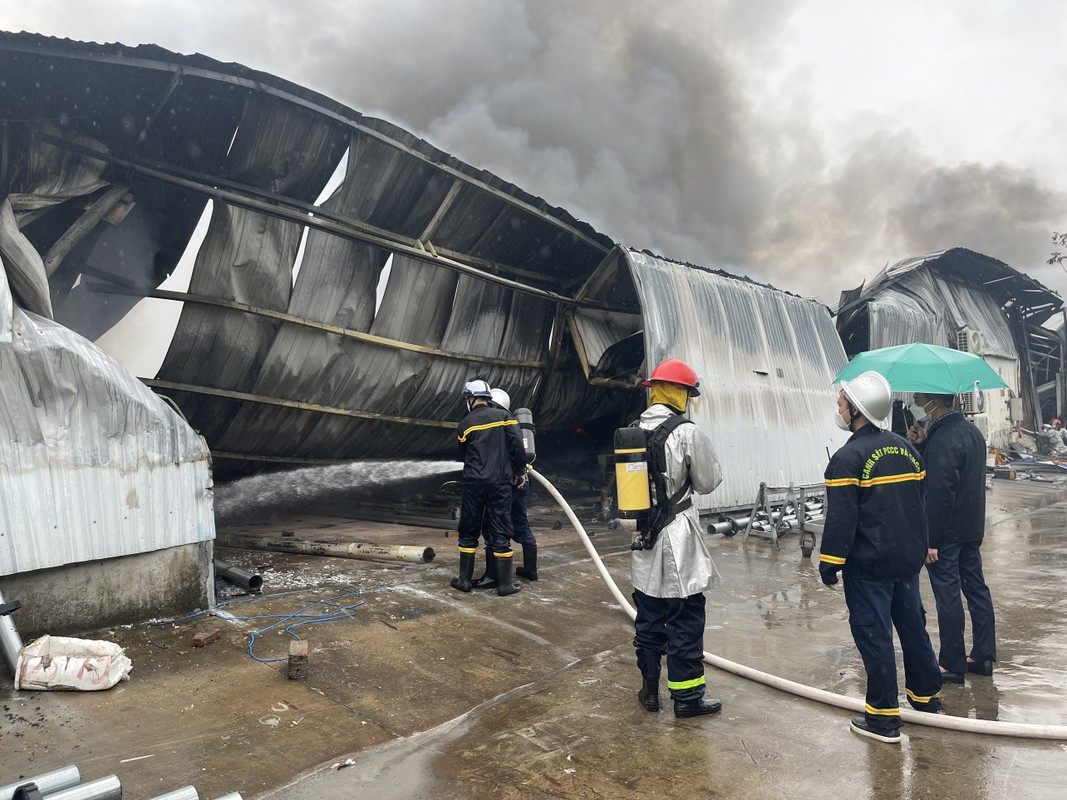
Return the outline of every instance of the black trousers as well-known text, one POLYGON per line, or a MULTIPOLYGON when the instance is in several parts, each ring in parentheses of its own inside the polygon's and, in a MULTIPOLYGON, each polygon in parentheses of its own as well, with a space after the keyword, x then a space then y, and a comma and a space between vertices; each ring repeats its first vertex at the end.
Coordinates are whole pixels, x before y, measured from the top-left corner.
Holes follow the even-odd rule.
POLYGON ((512 523, 511 519, 512 495, 512 483, 464 483, 462 491, 460 517, 458 525, 458 544, 461 551, 477 552, 480 532, 486 543, 495 553, 511 553, 512 523))
POLYGON ((923 706, 939 695, 942 685, 942 679, 925 624, 925 613, 921 601, 917 574, 899 581, 877 581, 850 577, 845 571, 844 589, 851 630, 867 674, 865 718, 870 726, 882 729, 898 729, 901 724, 893 631, 895 627, 903 654, 906 693, 912 705, 923 706))
POLYGON ((514 489, 511 507, 511 518, 513 531, 512 536, 513 541, 523 545, 536 545, 536 539, 530 527, 528 520, 529 479, 522 489, 514 489))
POLYGON ((668 678, 668 688, 673 699, 683 701, 701 698, 705 691, 703 656, 703 639, 706 617, 704 593, 700 593, 683 598, 656 598, 635 589, 632 596, 637 612, 634 643, 638 668, 645 677, 659 679, 662 659, 666 654, 668 678))
POLYGON ((947 670, 961 674, 966 673, 967 655, 964 637, 965 621, 961 592, 966 599, 971 622, 973 641, 970 656, 974 661, 996 660, 995 617, 990 592, 984 581, 979 542, 945 544, 938 549, 938 562, 926 565, 936 605, 940 647, 938 661, 947 670))

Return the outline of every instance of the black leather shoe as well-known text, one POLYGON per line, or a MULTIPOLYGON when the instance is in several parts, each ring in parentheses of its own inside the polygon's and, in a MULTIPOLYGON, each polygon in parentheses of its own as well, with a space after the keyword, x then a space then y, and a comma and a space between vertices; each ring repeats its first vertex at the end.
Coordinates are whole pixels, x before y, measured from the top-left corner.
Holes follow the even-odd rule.
POLYGON ((991 676, 993 673, 993 661, 989 660, 982 661, 969 661, 967 664, 967 672, 985 676, 991 676))
POLYGON ((709 699, 700 698, 690 701, 674 701, 674 713, 676 718, 685 718, 716 713, 721 711, 722 705, 721 701, 717 699, 709 699))
POLYGON ((944 684, 964 684, 965 680, 965 676, 963 674, 941 670, 941 674, 942 680, 944 684))

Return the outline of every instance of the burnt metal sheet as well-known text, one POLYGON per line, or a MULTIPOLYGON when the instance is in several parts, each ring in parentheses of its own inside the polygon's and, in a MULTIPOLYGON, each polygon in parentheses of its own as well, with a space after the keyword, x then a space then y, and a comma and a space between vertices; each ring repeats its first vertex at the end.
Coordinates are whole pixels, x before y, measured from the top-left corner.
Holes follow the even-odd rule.
MULTIPOLYGON (((115 321, 140 296, 160 296, 158 284, 172 270, 208 198, 213 200, 210 228, 195 263, 177 330, 158 376, 142 376, 174 398, 216 451, 235 457, 324 459, 451 453, 458 388, 475 374, 507 388, 518 401, 533 406, 543 424, 566 427, 612 411, 613 399, 584 381, 569 337, 560 338, 564 306, 584 304, 567 293, 582 285, 612 249, 611 241, 566 213, 484 171, 477 170, 385 121, 376 120, 274 76, 199 56, 183 56, 152 46, 95 45, 24 34, 0 34, 0 68, 9 79, 0 88, 0 107, 12 109, 6 134, 13 144, 63 154, 70 164, 95 164, 101 187, 85 196, 91 204, 120 179, 129 182, 134 211, 112 229, 142 225, 139 263, 119 263, 103 249, 115 232, 103 223, 62 261, 51 288, 63 288, 57 318, 80 330, 115 321), (343 183, 325 203, 314 204, 344 154, 346 165, 343 183), (375 289, 387 260, 391 272, 380 309, 375 307, 375 289), (302 264, 295 263, 302 235, 307 237, 302 264)), ((27 232, 38 252, 45 252, 81 215, 62 203, 46 210, 27 232)), ((4 174, 0 181, 15 193, 27 189, 24 175, 4 174)), ((222 475, 237 468, 222 460, 222 475)))
POLYGON ((214 531, 209 454, 203 441, 169 406, 91 343, 57 323, 28 312, 12 302, 4 264, 0 263, 0 436, 0 576, 75 563, 150 551, 213 539, 214 531))
POLYGON ((723 467, 724 481, 714 493, 700 498, 697 506, 703 511, 751 506, 762 481, 771 486, 821 484, 827 459, 847 438, 832 422, 837 393, 830 381, 847 360, 826 306, 745 279, 660 258, 642 252, 628 251, 628 259, 644 312, 646 363, 650 368, 667 357, 679 358, 692 365, 700 377, 702 394, 691 406, 691 417, 711 438, 723 467))

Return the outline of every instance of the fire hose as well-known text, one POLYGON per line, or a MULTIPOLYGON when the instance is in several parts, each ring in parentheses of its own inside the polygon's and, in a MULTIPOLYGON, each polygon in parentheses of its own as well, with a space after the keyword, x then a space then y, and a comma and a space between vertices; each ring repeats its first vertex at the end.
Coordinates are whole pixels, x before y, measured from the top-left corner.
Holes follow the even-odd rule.
MULTIPOLYGON (((1050 725, 964 718, 900 709, 903 722, 971 733, 1041 739, 1067 740, 1067 725, 1050 725)), ((806 685, 730 661, 707 651, 703 651, 703 662, 724 671, 794 695, 857 713, 864 713, 865 701, 806 685)), ((636 619, 636 612, 611 576, 581 523, 566 500, 543 475, 531 468, 528 473, 539 481, 559 505, 579 535, 597 570, 619 604, 632 620, 636 619)))

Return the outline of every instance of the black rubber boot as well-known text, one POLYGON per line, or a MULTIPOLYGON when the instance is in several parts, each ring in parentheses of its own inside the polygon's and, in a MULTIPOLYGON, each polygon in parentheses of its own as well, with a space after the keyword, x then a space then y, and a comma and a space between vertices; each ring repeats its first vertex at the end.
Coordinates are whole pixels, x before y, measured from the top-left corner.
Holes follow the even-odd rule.
POLYGON ((514 570, 516 575, 530 581, 538 581, 537 568, 537 544, 522 544, 523 556, 523 566, 514 570))
POLYGON ((492 550, 488 547, 484 550, 486 563, 484 575, 472 581, 472 589, 492 589, 498 586, 496 575, 495 562, 496 560, 492 550))
POLYGON ((721 701, 717 699, 713 699, 697 698, 697 699, 686 701, 674 700, 674 713, 676 718, 685 718, 716 713, 720 711, 722 707, 721 701))
POLYGON ((659 675, 654 676, 643 676, 642 686, 638 693, 638 699, 647 711, 652 712, 659 712, 661 708, 659 693, 659 675))
POLYGON ((519 585, 514 582, 513 573, 513 557, 494 557, 496 573, 498 583, 497 588, 497 594, 500 596, 505 596, 516 593, 521 590, 519 585))
POLYGON ((475 562, 475 553, 460 552, 460 557, 459 576, 451 580, 451 584, 452 588, 465 592, 471 592, 471 585, 475 562))

